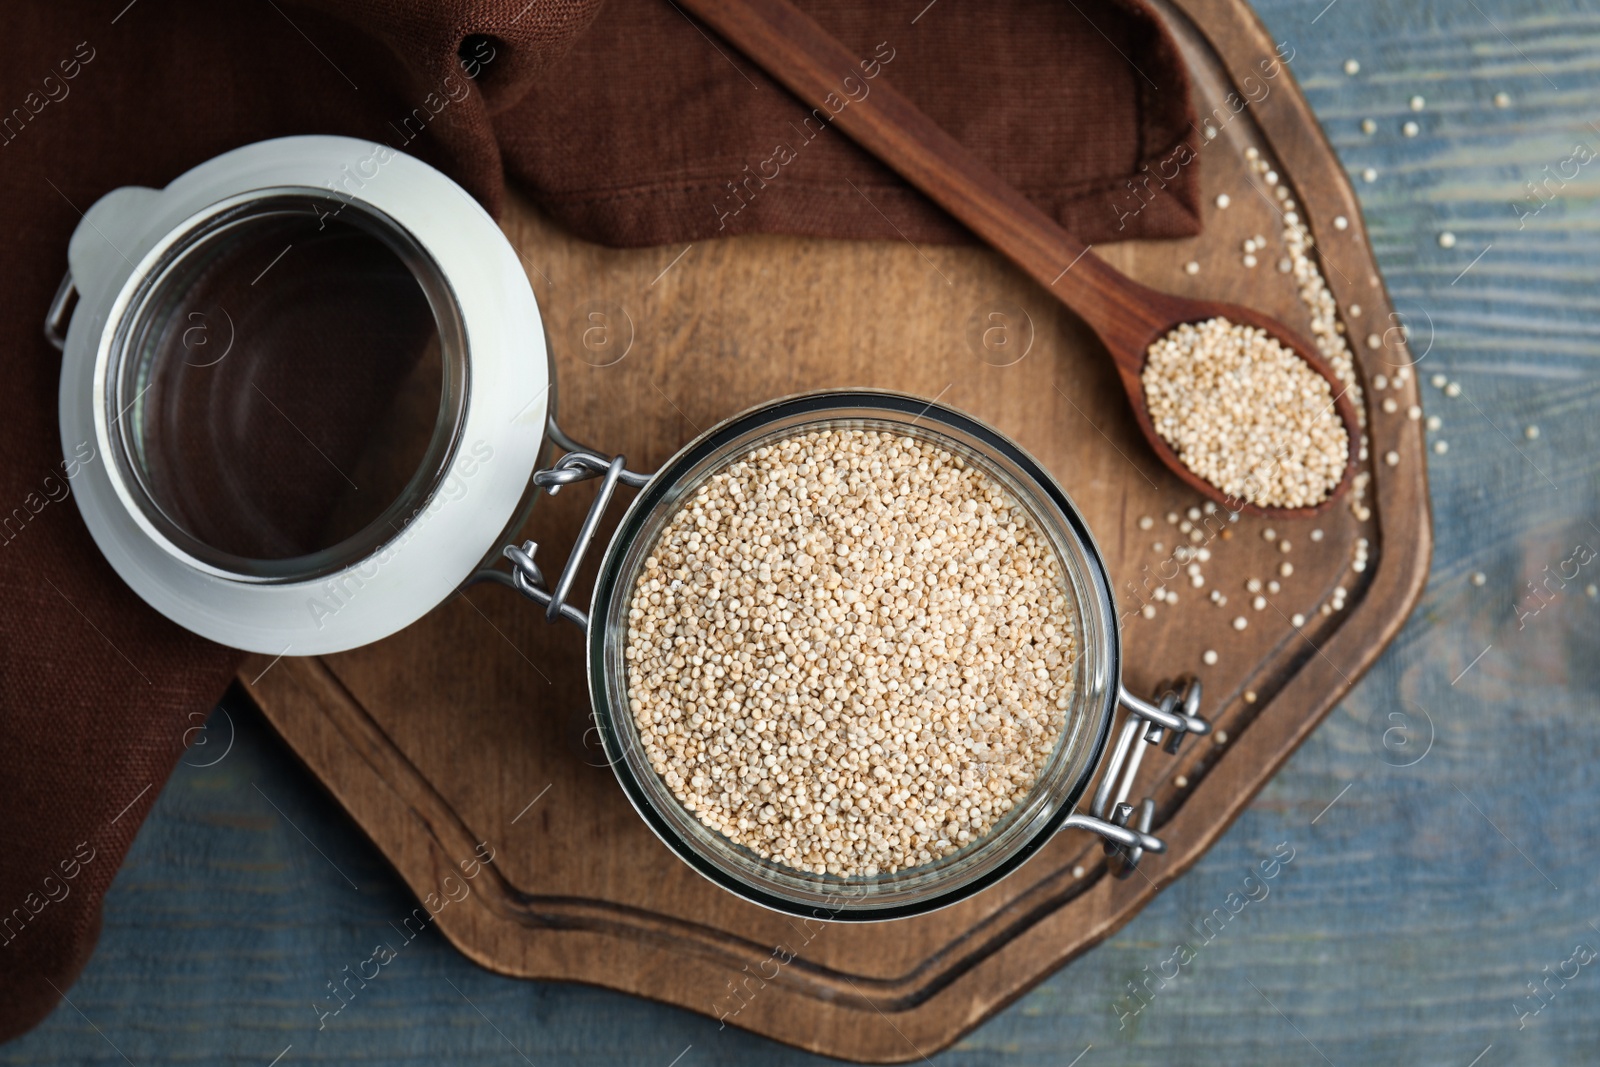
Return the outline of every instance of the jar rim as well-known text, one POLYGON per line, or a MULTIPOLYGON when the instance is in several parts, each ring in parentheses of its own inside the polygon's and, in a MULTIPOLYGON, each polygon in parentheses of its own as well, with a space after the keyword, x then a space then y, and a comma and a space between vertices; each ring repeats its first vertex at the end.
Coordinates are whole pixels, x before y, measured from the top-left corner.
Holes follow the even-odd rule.
POLYGON ((821 391, 773 400, 726 419, 685 445, 632 500, 602 558, 590 605, 587 661, 591 702, 605 755, 631 803, 654 833, 697 872, 744 899, 786 914, 836 921, 878 921, 926 913, 966 898, 1010 874, 1051 838, 1084 797, 1107 748, 1119 690, 1120 646, 1104 559, 1077 507, 1041 464, 1007 436, 962 412, 901 393, 859 389, 821 391), (1073 699, 1049 763, 1022 802, 980 838, 947 857, 888 875, 846 877, 809 874, 761 857, 701 823, 667 788, 645 757, 628 703, 622 647, 626 636, 626 607, 640 564, 682 498, 712 474, 764 442, 843 422, 871 429, 898 427, 943 445, 948 442, 1002 482, 1049 534, 1075 602, 1077 641, 1073 699))
POLYGON ((471 382, 464 330, 449 281, 435 258, 400 223, 362 201, 337 197, 326 189, 282 187, 255 190, 211 204, 178 227, 153 249, 145 268, 134 273, 124 312, 112 325, 105 372, 104 411, 111 446, 108 457, 133 503, 161 538, 198 567, 224 579, 271 581, 319 579, 360 564, 392 541, 440 489, 458 456, 471 382), (173 289, 184 287, 183 267, 192 260, 216 255, 239 228, 285 218, 304 219, 309 210, 322 228, 328 221, 357 230, 389 250, 406 267, 431 310, 440 346, 441 410, 421 460, 403 490, 378 514, 346 538, 304 554, 275 559, 250 558, 207 544, 167 513, 137 456, 139 448, 131 439, 140 398, 152 390, 151 356, 133 338, 181 315, 188 305, 174 304, 173 289))

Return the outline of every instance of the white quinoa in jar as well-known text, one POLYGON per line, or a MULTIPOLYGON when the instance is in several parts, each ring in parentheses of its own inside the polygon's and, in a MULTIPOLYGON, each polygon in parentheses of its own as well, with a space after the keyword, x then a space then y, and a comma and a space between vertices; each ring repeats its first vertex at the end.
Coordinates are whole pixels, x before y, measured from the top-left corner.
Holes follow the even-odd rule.
POLYGON ((891 432, 843 428, 806 431, 754 450, 705 479, 664 527, 632 590, 625 652, 629 706, 650 763, 677 799, 705 825, 765 858, 799 870, 843 876, 886 874, 948 856, 984 836, 1032 790, 1062 733, 1072 701, 1075 653, 1070 594, 1050 538, 995 478, 935 443, 891 432))

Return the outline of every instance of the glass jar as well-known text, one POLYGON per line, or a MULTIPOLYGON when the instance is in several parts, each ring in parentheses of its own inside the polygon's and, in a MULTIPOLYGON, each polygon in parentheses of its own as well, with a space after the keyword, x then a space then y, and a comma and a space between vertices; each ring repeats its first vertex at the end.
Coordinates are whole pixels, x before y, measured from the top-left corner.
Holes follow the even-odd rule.
POLYGON ((1115 854, 1114 870, 1126 877, 1146 849, 1160 851, 1162 842, 1150 835, 1153 803, 1136 808, 1125 802, 1147 741, 1174 749, 1184 735, 1209 729, 1197 715, 1201 689, 1192 681, 1167 690, 1155 705, 1139 700, 1120 687, 1120 641, 1104 561, 1077 507, 1043 467, 1006 436, 963 413, 916 397, 881 391, 819 391, 774 401, 734 416, 700 435, 652 475, 628 473, 622 458, 605 456, 575 443, 560 465, 533 477, 551 492, 580 477, 602 477, 602 486, 555 589, 547 588, 532 542, 506 550, 514 564, 513 585, 545 608, 548 618, 566 617, 587 630, 587 669, 594 716, 608 761, 637 812, 665 844, 700 874, 746 899, 792 914, 840 920, 883 920, 919 914, 965 898, 1007 875, 1066 825, 1101 833, 1115 854), (626 651, 631 595, 664 527, 708 478, 766 444, 829 428, 885 431, 940 447, 980 470, 1026 512, 1050 543, 1061 569, 1075 641, 1070 706, 1050 756, 1027 796, 978 839, 933 862, 888 873, 846 877, 805 872, 760 855, 705 824, 680 801, 650 763, 630 708, 626 651), (587 614, 567 603, 572 576, 589 549, 595 525, 617 484, 641 485, 604 552, 587 614), (1101 764, 1106 772, 1086 816, 1076 810, 1101 764), (1116 746, 1108 743, 1119 704, 1130 709, 1116 746))
POLYGON ((958 412, 913 397, 877 392, 826 392, 780 400, 738 415, 704 434, 662 467, 631 504, 602 560, 588 620, 588 671, 595 716, 608 759, 640 815, 675 852, 713 881, 767 905, 804 912, 839 907, 843 915, 885 918, 915 913, 982 888, 1012 870, 1054 833, 1083 794, 1110 727, 1115 694, 1117 643, 1108 580, 1088 530, 1064 493, 1039 465, 1005 437, 958 412), (709 476, 764 444, 825 428, 886 431, 940 447, 965 460, 1004 487, 1048 539, 1061 565, 1073 617, 1065 621, 1077 635, 1071 699, 1063 730, 1035 787, 984 836, 944 859, 891 874, 846 878, 799 872, 735 844, 688 812, 649 764, 629 707, 625 650, 629 601, 636 581, 665 524, 709 476))
POLYGON ((883 920, 925 912, 976 893, 1016 868, 1064 826, 1099 833, 1123 876, 1163 843, 1150 833, 1154 804, 1126 802, 1147 743, 1173 750, 1186 734, 1206 732, 1197 682, 1178 683, 1145 702, 1120 686, 1120 642, 1105 563, 1079 512, 1050 474, 1007 437, 954 409, 886 391, 831 391, 777 400, 731 418, 693 440, 654 474, 627 471, 624 459, 573 442, 554 421, 554 378, 537 306, 516 253, 486 213, 442 174, 391 149, 343 138, 301 137, 248 146, 199 166, 162 190, 118 189, 92 207, 69 245, 70 271, 46 320, 46 334, 63 348, 61 419, 64 452, 81 460, 73 494, 99 547, 129 586, 169 618, 214 641, 269 655, 314 655, 361 646, 405 627, 470 580, 492 580, 515 588, 557 618, 587 627, 587 674, 596 725, 617 780, 645 822, 685 862, 718 885, 768 908, 831 920, 883 920), (644 561, 682 502, 713 474, 763 444, 820 429, 885 430, 945 449, 982 471, 1028 513, 1057 558, 1075 637, 1071 695, 1062 731, 1031 790, 980 837, 939 860, 890 873, 847 877, 805 873, 755 854, 700 822, 650 766, 629 708, 625 654, 629 600, 644 561), (532 543, 505 546, 537 492, 596 477, 601 485, 554 586, 547 585, 532 543), (639 489, 606 547, 587 613, 571 603, 574 578, 617 487, 639 489), (543 468, 553 445, 565 455, 543 468))

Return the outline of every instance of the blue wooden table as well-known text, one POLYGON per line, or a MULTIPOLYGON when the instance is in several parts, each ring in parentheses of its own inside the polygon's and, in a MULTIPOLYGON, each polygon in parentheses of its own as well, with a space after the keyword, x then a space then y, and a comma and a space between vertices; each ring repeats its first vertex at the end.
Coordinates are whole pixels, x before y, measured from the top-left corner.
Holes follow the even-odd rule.
MULTIPOLYGON (((1430 458, 1437 545, 1428 593, 1396 644, 1198 867, 1118 934, 937 1059, 947 1064, 1393 1063, 1473 1065, 1593 1063, 1600 1057, 1600 660, 1600 364, 1600 7, 1563 0, 1264 0, 1257 6, 1275 35, 1297 49, 1296 74, 1361 191, 1373 245, 1428 376, 1446 374, 1460 395, 1427 388, 1426 412, 1441 419, 1430 458), (1202 921, 1282 842, 1295 858, 1169 982, 1175 945, 1203 941, 1202 921), (1130 1000, 1129 982, 1155 991, 1130 1000)), ((414 904, 382 859, 252 710, 225 705, 168 785, 107 899, 101 947, 69 998, 41 1027, 0 1050, 0 1064, 590 1063, 697 1066, 815 1059, 690 1014, 593 988, 507 980, 472 966, 430 930, 409 944, 335 1016, 319 1016, 331 983, 360 966, 414 904)))

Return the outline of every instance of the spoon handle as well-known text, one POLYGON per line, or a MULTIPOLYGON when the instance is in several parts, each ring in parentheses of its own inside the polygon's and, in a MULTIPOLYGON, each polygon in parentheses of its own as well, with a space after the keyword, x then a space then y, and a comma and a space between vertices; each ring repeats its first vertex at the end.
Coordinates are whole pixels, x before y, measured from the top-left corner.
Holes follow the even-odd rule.
POLYGON ((787 0, 677 0, 804 101, 833 116, 832 123, 997 250, 1009 258, 1091 325, 1121 364, 1130 356, 1142 361, 1144 345, 1167 319, 1158 312, 1161 295, 1121 275, 978 159, 880 76, 867 80, 858 57, 787 0))

